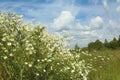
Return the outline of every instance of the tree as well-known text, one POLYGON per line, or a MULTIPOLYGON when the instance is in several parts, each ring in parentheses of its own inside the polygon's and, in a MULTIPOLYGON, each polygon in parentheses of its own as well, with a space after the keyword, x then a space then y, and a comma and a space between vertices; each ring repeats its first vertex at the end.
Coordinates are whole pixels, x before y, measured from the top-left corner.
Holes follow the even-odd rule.
POLYGON ((104 42, 104 47, 107 48, 109 48, 109 43, 106 38, 104 42))
POLYGON ((120 46, 120 36, 119 34, 118 42, 119 48, 120 46))
POLYGON ((104 47, 102 42, 100 40, 96 40, 95 43, 95 48, 96 50, 100 50, 104 48, 102 47, 104 47))
POLYGON ((81 48, 79 47, 77 43, 74 48, 76 50, 81 48))
POLYGON ((114 36, 113 41, 117 41, 117 40, 114 36))
POLYGON ((114 37, 112 41, 110 41, 109 46, 109 48, 114 49, 118 48, 119 44, 118 46, 118 42, 116 38, 114 37))
POLYGON ((88 49, 91 50, 100 50, 104 48, 102 47, 104 47, 102 42, 99 40, 94 41, 96 42, 92 42, 88 44, 88 49))
POLYGON ((88 45, 88 50, 90 51, 94 49, 94 42, 90 42, 88 45))

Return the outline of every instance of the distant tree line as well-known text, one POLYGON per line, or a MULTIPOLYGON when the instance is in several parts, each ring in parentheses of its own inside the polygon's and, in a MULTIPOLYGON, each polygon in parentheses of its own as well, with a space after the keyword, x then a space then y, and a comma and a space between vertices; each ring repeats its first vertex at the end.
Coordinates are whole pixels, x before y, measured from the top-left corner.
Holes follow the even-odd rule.
POLYGON ((90 42, 88 45, 87 49, 90 50, 97 50, 110 49, 119 49, 120 47, 120 34, 118 39, 115 38, 115 37, 110 41, 108 43, 108 40, 106 38, 104 42, 102 42, 98 39, 94 42, 90 42))

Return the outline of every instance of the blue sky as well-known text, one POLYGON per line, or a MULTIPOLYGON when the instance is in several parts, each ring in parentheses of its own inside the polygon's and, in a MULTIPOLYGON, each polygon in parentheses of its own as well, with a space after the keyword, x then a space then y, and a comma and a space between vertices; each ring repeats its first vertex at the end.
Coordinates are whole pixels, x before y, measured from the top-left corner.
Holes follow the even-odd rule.
POLYGON ((34 21, 46 24, 46 28, 48 31, 57 35, 68 35, 68 37, 72 37, 71 38, 69 41, 71 45, 73 45, 77 43, 82 47, 86 46, 89 42, 94 41, 97 39, 99 39, 103 42, 106 37, 109 41, 110 40, 114 37, 118 37, 119 34, 120 36, 120 0, 0 0, 0 10, 5 11, 9 11, 22 15, 24 20, 29 21, 34 21), (68 34, 66 33, 69 33, 69 36, 68 34))

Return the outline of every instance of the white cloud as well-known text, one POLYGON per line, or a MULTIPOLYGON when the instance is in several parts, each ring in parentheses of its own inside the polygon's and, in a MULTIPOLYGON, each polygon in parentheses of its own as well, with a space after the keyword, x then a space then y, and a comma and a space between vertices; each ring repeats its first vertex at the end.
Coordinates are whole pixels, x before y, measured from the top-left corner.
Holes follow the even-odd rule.
POLYGON ((118 3, 120 3, 120 0, 117 0, 118 3))
POLYGON ((76 22, 76 27, 73 27, 79 30, 81 30, 85 31, 90 30, 90 27, 86 25, 82 25, 79 21, 77 24, 76 22))
POLYGON ((85 31, 80 33, 84 35, 85 33, 85 35, 88 34, 88 35, 91 34, 91 31, 85 31))
POLYGON ((94 31, 84 31, 80 33, 85 36, 86 35, 88 35, 92 37, 98 37, 98 32, 97 34, 96 30, 92 30, 94 31))
POLYGON ((102 18, 99 16, 96 17, 91 19, 90 24, 91 29, 97 29, 101 28, 104 22, 102 18))
POLYGON ((116 9, 117 12, 120 13, 120 7, 119 5, 116 9))
POLYGON ((58 30, 70 25, 74 20, 75 18, 71 13, 70 11, 62 11, 60 15, 60 16, 55 19, 54 20, 53 25, 52 23, 52 28, 56 29, 57 30, 58 30))
POLYGON ((119 30, 120 26, 120 23, 116 21, 112 20, 109 20, 109 26, 112 26, 110 27, 114 29, 118 28, 119 30))

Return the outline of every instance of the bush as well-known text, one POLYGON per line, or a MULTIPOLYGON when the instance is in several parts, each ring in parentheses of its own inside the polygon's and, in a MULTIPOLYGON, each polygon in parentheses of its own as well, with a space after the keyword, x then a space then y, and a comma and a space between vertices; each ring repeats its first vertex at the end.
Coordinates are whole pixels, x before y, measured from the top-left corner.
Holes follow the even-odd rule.
POLYGON ((80 60, 80 55, 71 53, 67 48, 65 44, 67 44, 66 43, 62 37, 53 35, 54 34, 50 34, 42 27, 38 27, 40 26, 27 24, 23 22, 21 17, 18 15, 11 13, 0 13, 0 57, 0 79, 3 80, 87 80, 87 76, 89 72, 89 68, 88 64, 86 64, 84 60, 80 60))

